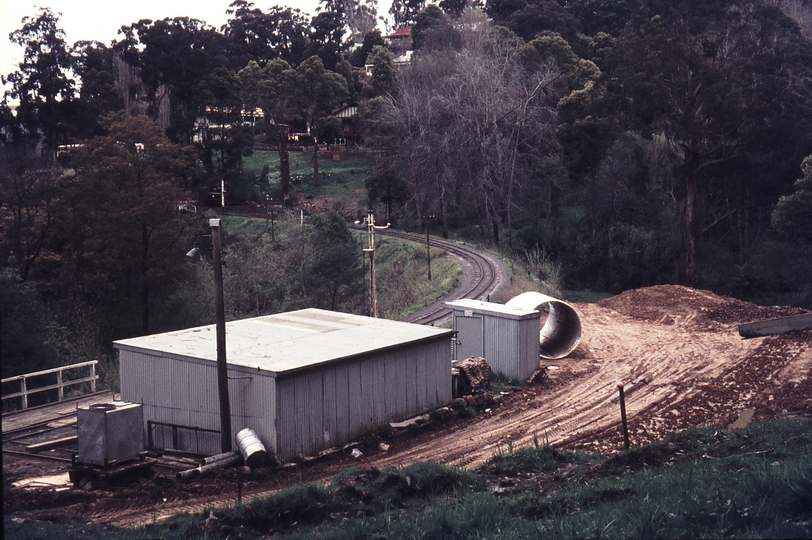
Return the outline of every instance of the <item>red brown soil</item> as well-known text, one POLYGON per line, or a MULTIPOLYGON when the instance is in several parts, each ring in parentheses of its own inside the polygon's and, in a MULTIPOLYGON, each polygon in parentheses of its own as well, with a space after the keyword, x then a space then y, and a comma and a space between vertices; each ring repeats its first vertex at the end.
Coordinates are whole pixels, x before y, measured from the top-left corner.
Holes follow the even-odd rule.
MULTIPOLYGON (((569 358, 549 363, 549 377, 541 384, 529 385, 505 397, 502 403, 474 418, 453 421, 421 432, 376 434, 360 445, 365 456, 354 460, 347 451, 291 468, 284 468, 264 479, 245 477, 242 492, 245 498, 304 480, 327 479, 348 467, 389 467, 429 460, 477 468, 508 442, 515 448, 532 444, 534 437, 558 447, 608 453, 622 450, 618 386, 624 386, 631 444, 638 445, 660 439, 668 433, 706 424, 727 428, 746 410, 753 411, 753 422, 790 415, 812 416, 812 330, 745 340, 736 331, 740 323, 802 313, 798 308, 757 306, 708 292, 679 286, 658 286, 629 291, 595 304, 574 304, 583 324, 582 341, 569 358), (377 449, 380 441, 390 445, 387 451, 377 449)), ((212 478, 181 482, 158 471, 146 479, 93 491, 9 487, 6 480, 32 474, 40 464, 15 459, 4 459, 4 513, 56 506, 73 510, 96 522, 129 525, 153 521, 180 510, 198 512, 233 501, 237 496, 238 474, 235 470, 222 471, 212 478)))

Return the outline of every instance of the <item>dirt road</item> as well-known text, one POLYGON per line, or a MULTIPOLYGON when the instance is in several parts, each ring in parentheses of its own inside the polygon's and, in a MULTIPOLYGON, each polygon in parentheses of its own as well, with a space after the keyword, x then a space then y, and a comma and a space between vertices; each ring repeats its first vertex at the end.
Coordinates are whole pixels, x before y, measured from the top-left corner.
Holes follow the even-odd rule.
MULTIPOLYGON (((632 446, 660 438, 668 432, 708 423, 726 428, 738 420, 758 420, 791 414, 812 416, 812 331, 744 340, 737 334, 738 323, 799 313, 798 308, 760 307, 701 291, 678 286, 660 286, 630 291, 595 304, 575 304, 583 326, 583 340, 569 358, 548 365, 549 378, 544 383, 528 386, 506 397, 502 404, 472 419, 457 421, 413 437, 380 433, 364 443, 365 457, 354 459, 346 452, 260 480, 246 481, 243 493, 246 498, 299 480, 325 479, 348 467, 386 467, 432 460, 454 465, 479 466, 499 450, 532 444, 534 437, 559 447, 608 453, 622 449, 617 385, 624 385, 632 446), (387 451, 376 450, 379 441, 391 445, 387 451)), ((40 488, 11 488, 3 499, 5 512, 41 507, 43 502, 69 507, 94 521, 124 525, 142 523, 180 510, 195 511, 236 496, 236 481, 233 473, 227 471, 215 478, 182 484, 164 477, 145 479, 138 484, 89 492, 70 490, 56 494, 40 488)))

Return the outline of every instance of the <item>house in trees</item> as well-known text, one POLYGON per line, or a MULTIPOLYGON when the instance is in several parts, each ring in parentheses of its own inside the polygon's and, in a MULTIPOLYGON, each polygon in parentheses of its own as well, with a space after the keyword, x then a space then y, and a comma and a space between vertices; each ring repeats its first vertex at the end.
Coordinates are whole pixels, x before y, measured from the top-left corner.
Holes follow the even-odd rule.
POLYGON ((345 104, 331 115, 336 118, 337 118, 341 121, 342 125, 345 142, 349 144, 357 143, 361 140, 362 135, 357 126, 358 102, 352 102, 354 103, 345 104))
POLYGON ((384 39, 388 47, 396 57, 400 56, 412 49, 411 28, 410 26, 406 26, 384 37, 384 39))

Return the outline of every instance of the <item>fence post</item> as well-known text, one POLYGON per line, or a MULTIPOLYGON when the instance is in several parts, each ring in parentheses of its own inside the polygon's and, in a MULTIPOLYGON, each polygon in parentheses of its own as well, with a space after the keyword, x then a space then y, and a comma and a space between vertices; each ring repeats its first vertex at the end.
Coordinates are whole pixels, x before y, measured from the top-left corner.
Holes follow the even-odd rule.
POLYGON ((624 389, 622 385, 618 386, 619 393, 621 414, 624 443, 625 449, 629 450, 630 446, 628 432, 627 421, 625 403, 625 398, 624 389))
POLYGON ((91 385, 91 392, 94 393, 96 392, 96 364, 94 363, 90 365, 91 385))
POLYGON ((22 409, 27 409, 28 407, 28 396, 26 379, 24 376, 21 380, 22 402, 22 409))
POLYGON ((57 387, 58 395, 58 401, 60 402, 64 400, 64 396, 63 375, 63 370, 60 369, 57 373, 57 381, 58 389, 57 387))

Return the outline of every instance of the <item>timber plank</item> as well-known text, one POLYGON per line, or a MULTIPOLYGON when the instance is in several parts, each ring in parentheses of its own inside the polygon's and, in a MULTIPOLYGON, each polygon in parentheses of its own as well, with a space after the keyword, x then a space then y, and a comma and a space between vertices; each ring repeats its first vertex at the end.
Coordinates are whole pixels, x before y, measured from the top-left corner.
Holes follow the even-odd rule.
POLYGON ((748 338, 778 334, 794 331, 799 331, 812 329, 812 313, 759 321, 737 325, 739 333, 742 337, 748 338))

